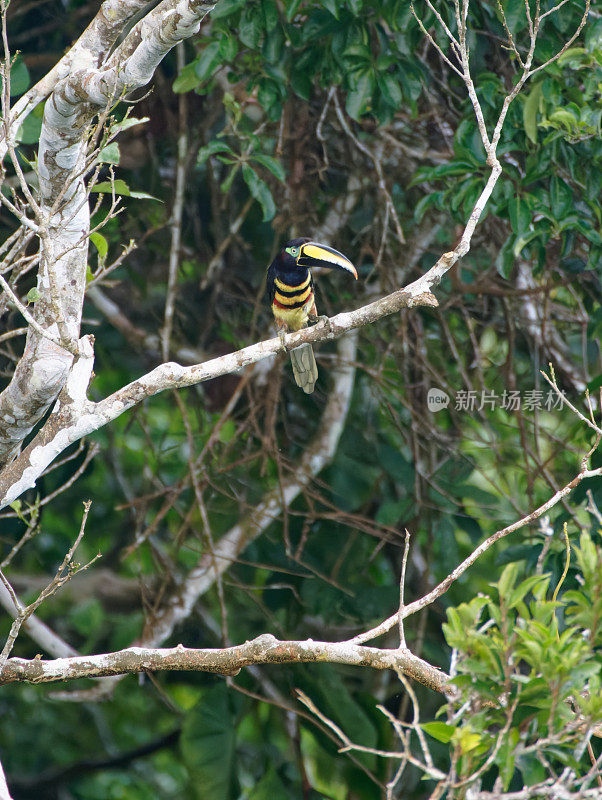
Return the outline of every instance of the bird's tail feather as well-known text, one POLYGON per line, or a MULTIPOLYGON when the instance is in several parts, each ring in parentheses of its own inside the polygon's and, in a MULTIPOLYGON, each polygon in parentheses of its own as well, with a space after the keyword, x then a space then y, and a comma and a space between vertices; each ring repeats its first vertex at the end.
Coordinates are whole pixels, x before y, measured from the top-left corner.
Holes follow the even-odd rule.
POLYGON ((290 351, 290 356, 295 380, 297 384, 306 393, 312 393, 318 377, 318 372, 312 345, 306 344, 290 351))

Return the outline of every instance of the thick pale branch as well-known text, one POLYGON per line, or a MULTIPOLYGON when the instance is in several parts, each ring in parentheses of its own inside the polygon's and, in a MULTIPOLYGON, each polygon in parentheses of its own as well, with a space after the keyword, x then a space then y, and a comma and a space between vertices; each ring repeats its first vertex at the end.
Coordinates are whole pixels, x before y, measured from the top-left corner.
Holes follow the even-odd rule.
POLYGON ((10 658, 0 674, 0 683, 22 682, 39 683, 140 673, 145 671, 189 670, 210 672, 225 675, 235 675, 244 667, 255 664, 311 663, 335 663, 366 667, 397 670, 438 692, 452 697, 454 689, 446 683, 450 677, 405 649, 381 649, 352 644, 314 641, 280 641, 270 634, 264 634, 242 645, 220 649, 189 649, 181 645, 168 649, 133 647, 113 653, 51 660, 10 658))
POLYGON ((118 100, 125 95, 148 84, 159 64, 171 49, 181 41, 198 33, 202 20, 214 7, 216 3, 208 3, 201 0, 165 0, 142 19, 133 29, 111 57, 108 69, 73 75, 66 85, 67 96, 74 102, 88 102, 101 108, 118 100))

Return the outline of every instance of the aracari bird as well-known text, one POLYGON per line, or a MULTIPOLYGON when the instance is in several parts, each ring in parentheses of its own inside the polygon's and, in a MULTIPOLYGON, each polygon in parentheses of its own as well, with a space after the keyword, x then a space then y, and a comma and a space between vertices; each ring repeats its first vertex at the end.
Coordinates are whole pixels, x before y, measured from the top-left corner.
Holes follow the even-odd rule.
MULTIPOLYGON (((316 322, 318 318, 315 301, 313 281, 309 267, 317 267, 341 269, 351 273, 357 279, 356 269, 346 256, 328 246, 317 243, 308 238, 298 238, 289 241, 273 260, 267 271, 267 290, 273 314, 282 336, 287 331, 296 331, 307 326, 308 321, 316 322)), ((305 344, 290 351, 291 362, 296 383, 306 393, 312 393, 319 374, 311 344, 305 344)))

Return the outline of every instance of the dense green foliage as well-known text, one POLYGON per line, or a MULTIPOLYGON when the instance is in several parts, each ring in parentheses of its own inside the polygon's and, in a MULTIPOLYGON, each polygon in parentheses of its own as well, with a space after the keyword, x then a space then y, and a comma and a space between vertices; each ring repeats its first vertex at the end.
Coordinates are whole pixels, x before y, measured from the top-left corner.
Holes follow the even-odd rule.
MULTIPOLYGON (((266 631, 287 639, 346 639, 395 612, 405 528, 412 534, 405 595, 409 603, 433 587, 487 536, 538 507, 575 475, 595 436, 551 391, 539 372, 552 362, 561 388, 584 411, 583 390, 601 387, 600 328, 602 145, 601 137, 602 19, 593 13, 582 35, 558 61, 537 73, 510 108, 498 151, 504 170, 467 256, 437 287, 439 309, 413 310, 360 331, 353 397, 336 456, 315 482, 256 539, 169 640, 196 647, 242 642, 266 631), (449 407, 434 414, 427 405, 427 391, 435 386, 451 396, 449 407)), ((425 40, 406 1, 221 0, 197 38, 186 44, 183 70, 168 58, 130 116, 150 121, 128 128, 104 152, 98 191, 107 190, 113 163, 126 210, 93 236, 89 277, 121 308, 132 328, 106 318, 90 301, 83 326, 96 335, 95 399, 105 396, 160 362, 157 333, 163 322, 178 133, 187 133, 187 171, 173 348, 213 357, 267 336, 271 319, 262 294, 265 268, 281 243, 293 235, 312 235, 329 219, 329 242, 358 264, 359 285, 351 287, 336 274, 316 278, 321 313, 356 307, 415 278, 454 245, 489 174, 466 88, 425 40), (138 246, 109 273, 102 273, 133 239, 138 246)), ((396 675, 317 664, 246 671, 230 681, 202 674, 175 673, 121 682, 107 704, 70 704, 53 699, 52 688, 16 685, 1 689, 0 753, 17 798, 148 799, 156 797, 259 800, 291 797, 372 800, 381 796, 398 763, 369 754, 336 752, 340 742, 298 705, 293 693, 298 687, 358 745, 398 751, 399 739, 377 703, 407 722, 413 710, 396 675), (142 758, 134 750, 150 743, 156 750, 142 758)), ((44 606, 40 615, 84 654, 129 646, 206 550, 293 472, 318 426, 331 386, 334 346, 320 346, 318 391, 303 397, 281 360, 249 377, 234 375, 173 395, 159 395, 91 437, 101 450, 78 480, 41 509, 38 534, 13 563, 11 577, 20 593, 31 596, 60 562, 79 528, 82 499, 94 500, 78 559, 103 558, 44 606), (235 407, 222 416, 235 390, 235 407)), ((602 485, 587 479, 540 524, 534 522, 493 547, 437 602, 405 623, 409 648, 446 671, 454 648, 461 699, 447 708, 447 722, 435 718, 443 699, 416 686, 436 767, 462 779, 481 767, 484 789, 499 777, 504 791, 539 782, 566 765, 583 774, 592 766, 575 710, 590 724, 602 722, 600 691, 601 542, 586 491, 602 509, 602 485), (564 523, 573 546, 569 574, 560 582, 566 559, 564 523)), ((97 8, 71 0, 66 23, 62 4, 49 1, 33 19, 24 1, 12 0, 8 25, 22 54, 14 66, 12 89, 16 96, 53 64, 97 8)), ((473 79, 490 127, 517 75, 496 2, 485 0, 470 8, 473 79)), ((544 64, 578 25, 583 3, 571 1, 545 20, 534 64, 544 64)), ((40 498, 63 485, 83 461, 83 451, 38 482, 40 498)), ((426 798, 435 786, 409 765, 395 796, 426 798)), ((505 15, 520 48, 527 37, 523 0, 504 0, 505 15)), ((32 159, 42 115, 38 108, 22 130, 22 157, 32 159)), ((10 550, 24 526, 14 515, 2 520, 3 547, 10 550)), ((444 51, 448 43, 425 3, 415 8, 444 51)), ((2 342, 3 374, 9 376, 18 346, 2 342)), ((33 657, 37 647, 22 633, 14 654, 33 657)), ((18 285, 24 297, 33 283, 26 273, 18 285)), ((395 630, 378 643, 396 647, 395 630)), ((12 224, 3 210, 0 221, 5 235, 12 224)), ((19 512, 37 500, 31 491, 19 512)))

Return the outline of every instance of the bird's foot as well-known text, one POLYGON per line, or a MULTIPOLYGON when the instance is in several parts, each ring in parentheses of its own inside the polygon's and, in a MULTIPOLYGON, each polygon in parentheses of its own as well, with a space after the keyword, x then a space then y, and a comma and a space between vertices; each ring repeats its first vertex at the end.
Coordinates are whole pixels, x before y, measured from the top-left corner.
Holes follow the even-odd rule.
POLYGON ((284 351, 287 352, 287 349, 285 341, 286 336, 287 332, 287 329, 283 327, 279 327, 278 329, 278 333, 280 340, 281 345, 284 351))
POLYGON ((311 325, 314 325, 320 323, 324 325, 328 325, 330 321, 329 317, 326 315, 311 315, 307 318, 311 325))

